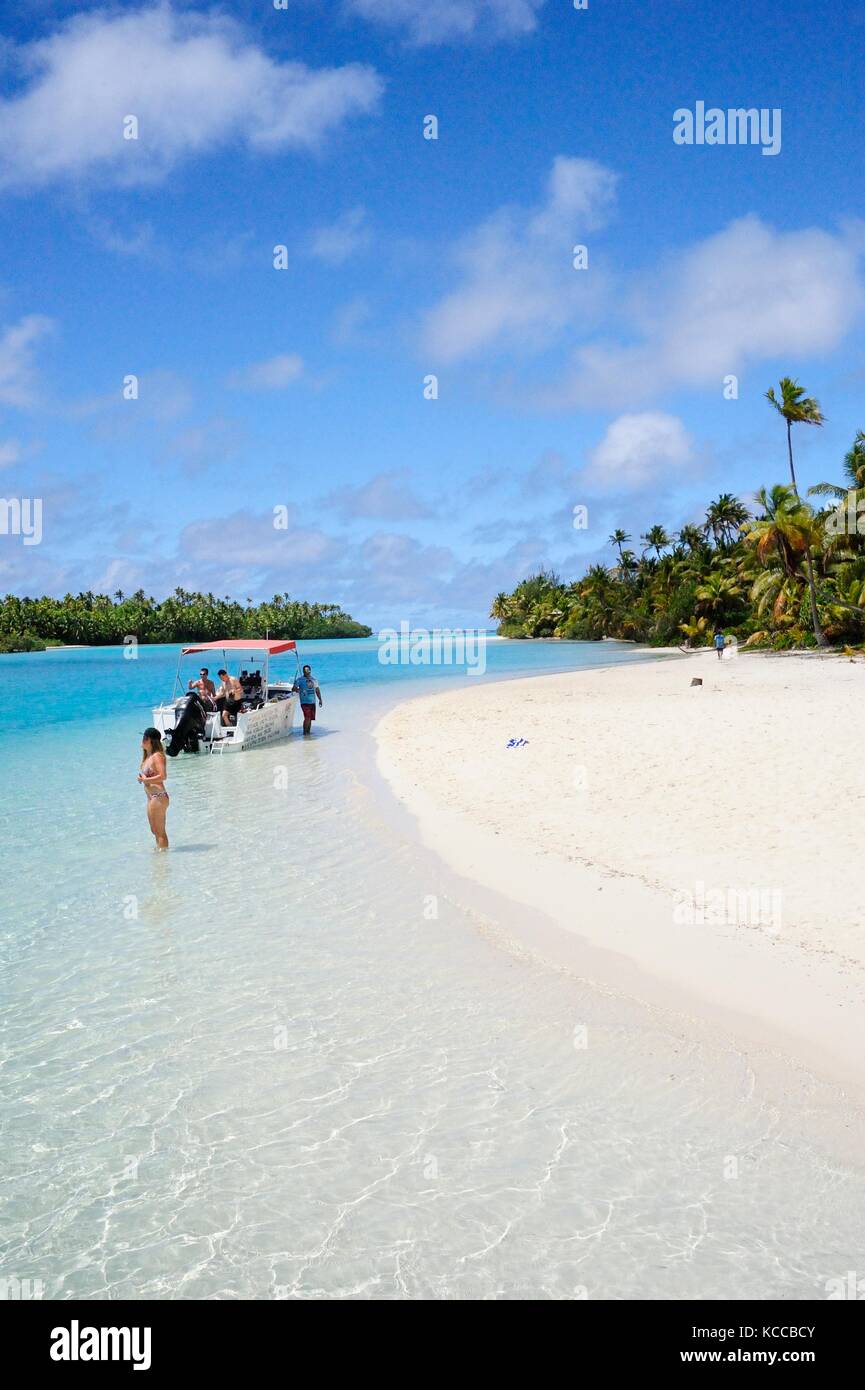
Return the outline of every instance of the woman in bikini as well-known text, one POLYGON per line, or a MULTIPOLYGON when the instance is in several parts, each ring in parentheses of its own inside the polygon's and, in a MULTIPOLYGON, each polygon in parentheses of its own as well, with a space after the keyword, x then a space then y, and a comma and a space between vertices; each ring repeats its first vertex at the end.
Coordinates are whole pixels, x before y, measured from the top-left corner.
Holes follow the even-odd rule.
POLYGON ((156 840, 157 849, 166 851, 169 847, 165 824, 169 800, 164 784, 167 773, 165 755, 159 731, 150 726, 144 732, 142 739, 142 758, 138 778, 144 787, 147 799, 147 811, 149 826, 156 840))

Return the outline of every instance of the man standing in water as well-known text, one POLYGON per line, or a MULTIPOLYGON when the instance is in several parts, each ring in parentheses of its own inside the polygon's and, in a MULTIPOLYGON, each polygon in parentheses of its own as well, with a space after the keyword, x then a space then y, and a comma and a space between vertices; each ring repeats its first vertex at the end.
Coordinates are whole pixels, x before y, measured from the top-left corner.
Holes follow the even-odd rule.
POLYGON ((311 724, 316 716, 316 708, 315 701, 317 696, 319 707, 322 707, 323 703, 319 686, 312 675, 310 665, 304 665, 292 688, 299 693, 301 706, 303 714, 303 734, 308 736, 311 732, 311 724))

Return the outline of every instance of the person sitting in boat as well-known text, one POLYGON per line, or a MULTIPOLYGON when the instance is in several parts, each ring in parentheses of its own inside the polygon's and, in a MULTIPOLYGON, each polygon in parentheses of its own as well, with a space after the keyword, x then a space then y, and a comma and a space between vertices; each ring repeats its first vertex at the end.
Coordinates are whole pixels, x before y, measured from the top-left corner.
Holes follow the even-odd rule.
POLYGON ((216 698, 216 689, 213 682, 209 677, 209 669, 205 667, 200 670, 198 681, 191 679, 188 683, 188 689, 197 691, 208 709, 213 709, 216 698))
POLYGON ((316 716, 316 708, 315 701, 317 696, 320 708, 323 704, 320 688, 312 675, 310 665, 303 665, 302 674, 298 676, 291 688, 299 693, 303 719, 303 735, 311 734, 311 724, 316 716))
POLYGON ((236 722, 236 716, 240 712, 243 699, 243 689, 239 680, 231 675, 224 669, 219 669, 218 674, 222 683, 216 693, 216 708, 221 714, 221 721, 224 726, 229 725, 232 721, 236 722))

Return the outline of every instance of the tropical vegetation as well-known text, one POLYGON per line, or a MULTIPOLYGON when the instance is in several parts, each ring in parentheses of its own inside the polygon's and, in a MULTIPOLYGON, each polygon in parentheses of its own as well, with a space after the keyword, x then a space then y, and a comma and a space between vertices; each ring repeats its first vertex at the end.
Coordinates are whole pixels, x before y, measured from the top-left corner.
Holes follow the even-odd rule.
POLYGON ((759 488, 750 503, 726 491, 708 505, 702 518, 672 532, 660 524, 652 525, 637 541, 620 526, 607 538, 616 558, 612 564, 593 563, 581 578, 568 583, 552 570, 540 570, 520 582, 511 594, 498 593, 490 609, 501 635, 516 638, 562 638, 592 640, 606 636, 649 644, 699 646, 709 642, 718 626, 747 645, 783 649, 799 647, 862 646, 865 641, 865 432, 859 430, 845 458, 841 480, 810 487, 806 500, 799 492, 793 453, 793 427, 799 423, 819 427, 825 422, 819 403, 791 378, 783 378, 765 397, 784 421, 790 481, 759 488))
POLYGON ((255 606, 250 598, 243 604, 228 597, 221 598, 177 588, 171 596, 159 602, 139 590, 128 596, 119 590, 111 597, 87 592, 58 598, 21 598, 8 594, 0 602, 0 652, 37 650, 56 645, 121 645, 132 636, 140 643, 172 643, 188 641, 262 637, 309 639, 371 636, 370 628, 353 620, 338 605, 298 602, 285 592, 255 606))

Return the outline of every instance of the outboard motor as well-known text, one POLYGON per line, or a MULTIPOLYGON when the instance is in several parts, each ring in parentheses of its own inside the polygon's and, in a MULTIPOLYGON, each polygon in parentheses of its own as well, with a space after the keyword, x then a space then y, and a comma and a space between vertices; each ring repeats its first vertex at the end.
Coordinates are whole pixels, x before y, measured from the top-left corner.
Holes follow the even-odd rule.
POLYGON ((167 735, 169 740, 166 746, 168 756, 175 757, 182 751, 198 753, 200 739, 204 736, 206 727, 206 710, 200 695, 194 690, 175 701, 175 726, 167 735))

